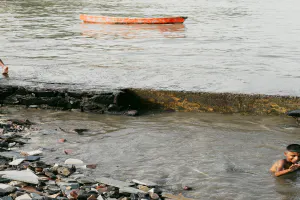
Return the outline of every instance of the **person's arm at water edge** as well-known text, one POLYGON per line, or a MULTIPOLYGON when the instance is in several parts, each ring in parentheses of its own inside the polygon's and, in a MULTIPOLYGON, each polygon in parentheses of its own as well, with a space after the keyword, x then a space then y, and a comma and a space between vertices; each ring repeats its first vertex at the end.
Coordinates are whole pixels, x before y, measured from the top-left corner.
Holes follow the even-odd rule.
POLYGON ((300 165, 298 164, 294 164, 287 166, 288 164, 286 160, 281 160, 277 161, 271 168, 270 171, 273 172, 276 177, 284 175, 297 170, 300 168, 300 165))

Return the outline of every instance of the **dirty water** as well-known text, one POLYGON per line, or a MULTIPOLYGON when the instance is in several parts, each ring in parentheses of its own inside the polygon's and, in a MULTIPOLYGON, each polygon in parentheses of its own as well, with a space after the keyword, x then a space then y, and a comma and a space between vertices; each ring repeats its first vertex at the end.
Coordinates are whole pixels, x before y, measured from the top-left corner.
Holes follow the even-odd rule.
POLYGON ((68 112, 60 111, 12 108, 1 108, 1 118, 8 117, 26 119, 36 122, 36 126, 39 130, 32 132, 30 143, 21 150, 34 150, 40 147, 46 148, 43 160, 52 163, 62 163, 69 158, 75 158, 80 159, 87 163, 99 165, 96 169, 87 171, 87 175, 94 177, 104 176, 114 178, 118 180, 145 179, 158 183, 164 188, 178 194, 182 192, 185 196, 198 199, 300 199, 299 189, 300 185, 297 173, 294 177, 275 178, 270 175, 268 170, 274 161, 282 158, 284 149, 287 144, 299 142, 300 137, 298 133, 300 129, 296 127, 294 119, 285 117, 226 115, 202 113, 158 113, 134 118, 130 117, 81 113, 77 111, 68 112), (194 189, 190 191, 183 191, 182 186, 188 186, 194 189), (73 129, 88 129, 79 133, 73 129), (66 139, 65 143, 57 142, 62 138, 66 139), (68 154, 63 153, 67 150, 68 154))

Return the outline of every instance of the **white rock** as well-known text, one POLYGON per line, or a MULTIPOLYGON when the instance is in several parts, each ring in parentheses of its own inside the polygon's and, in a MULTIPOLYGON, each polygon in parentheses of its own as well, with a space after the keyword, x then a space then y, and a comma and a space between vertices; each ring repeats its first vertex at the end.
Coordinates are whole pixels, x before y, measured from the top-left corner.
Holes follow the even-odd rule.
POLYGON ((16 159, 9 163, 9 165, 18 165, 24 161, 26 159, 22 158, 18 158, 20 159, 16 159))
POLYGON ((97 198, 97 200, 104 200, 102 196, 100 194, 97 198))
POLYGON ((27 169, 27 170, 18 171, 14 170, 10 171, 0 171, 0 175, 3 175, 2 178, 6 178, 8 179, 15 180, 28 183, 37 184, 38 184, 38 176, 35 175, 31 170, 27 169))
POLYGON ((36 150, 27 152, 25 153, 31 156, 34 155, 38 155, 43 153, 43 151, 39 150, 36 150))
POLYGON ((149 190, 148 193, 154 193, 154 188, 153 188, 149 190))
POLYGON ((65 164, 76 165, 78 164, 79 165, 85 164, 84 163, 82 160, 69 158, 69 160, 68 158, 65 162, 65 164))
POLYGON ((5 184, 0 183, 0 189, 4 190, 5 191, 8 193, 10 193, 14 191, 15 189, 15 187, 5 184))
POLYGON ((17 200, 31 200, 32 199, 28 194, 24 194, 24 195, 19 196, 16 198, 14 199, 17 200))

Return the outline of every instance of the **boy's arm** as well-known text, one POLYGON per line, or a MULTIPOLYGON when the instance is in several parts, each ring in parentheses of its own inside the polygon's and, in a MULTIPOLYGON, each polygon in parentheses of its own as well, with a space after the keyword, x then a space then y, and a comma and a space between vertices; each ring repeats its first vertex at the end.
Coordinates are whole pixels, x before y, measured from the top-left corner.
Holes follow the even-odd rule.
POLYGON ((288 173, 292 172, 298 169, 299 169, 299 165, 295 164, 297 165, 293 165, 288 168, 289 169, 284 169, 284 166, 285 162, 286 161, 282 160, 277 164, 277 170, 276 168, 275 176, 278 176, 276 177, 287 174, 288 173))

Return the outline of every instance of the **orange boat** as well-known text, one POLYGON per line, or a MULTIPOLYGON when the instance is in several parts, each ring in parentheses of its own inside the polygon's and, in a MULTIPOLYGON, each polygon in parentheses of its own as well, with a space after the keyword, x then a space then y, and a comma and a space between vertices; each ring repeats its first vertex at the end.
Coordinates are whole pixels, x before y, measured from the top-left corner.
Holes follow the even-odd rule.
POLYGON ((94 16, 81 14, 80 17, 81 21, 82 19, 84 23, 93 23, 112 24, 170 24, 183 23, 187 17, 173 17, 153 18, 139 18, 123 17, 119 17, 99 16, 94 16))

